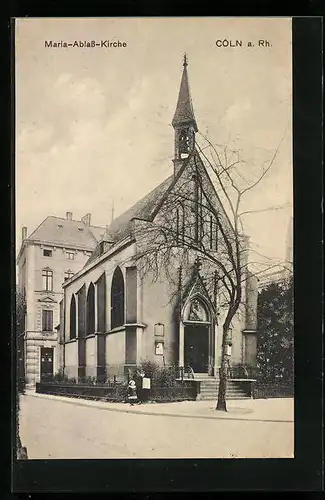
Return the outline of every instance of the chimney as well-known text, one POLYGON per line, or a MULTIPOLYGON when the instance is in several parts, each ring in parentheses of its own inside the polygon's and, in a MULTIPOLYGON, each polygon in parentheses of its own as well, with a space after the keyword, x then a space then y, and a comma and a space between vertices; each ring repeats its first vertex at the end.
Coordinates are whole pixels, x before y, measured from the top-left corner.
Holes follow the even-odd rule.
POLYGON ((66 219, 68 220, 72 220, 72 212, 66 212, 66 219))
POLYGON ((22 241, 24 241, 27 237, 27 228, 28 227, 24 226, 22 228, 22 241))
POLYGON ((91 224, 91 215, 92 214, 88 213, 82 217, 81 220, 85 225, 90 226, 91 224))

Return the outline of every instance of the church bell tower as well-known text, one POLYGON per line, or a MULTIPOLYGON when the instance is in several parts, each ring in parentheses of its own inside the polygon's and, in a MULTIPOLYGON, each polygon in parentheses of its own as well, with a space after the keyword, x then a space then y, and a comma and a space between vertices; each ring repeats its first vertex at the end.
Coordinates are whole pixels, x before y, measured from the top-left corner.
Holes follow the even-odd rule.
POLYGON ((195 134, 198 130, 195 118, 190 94, 187 69, 188 64, 186 54, 184 54, 183 71, 176 109, 172 122, 172 125, 175 131, 175 139, 174 168, 174 174, 176 175, 184 162, 195 148, 195 134))

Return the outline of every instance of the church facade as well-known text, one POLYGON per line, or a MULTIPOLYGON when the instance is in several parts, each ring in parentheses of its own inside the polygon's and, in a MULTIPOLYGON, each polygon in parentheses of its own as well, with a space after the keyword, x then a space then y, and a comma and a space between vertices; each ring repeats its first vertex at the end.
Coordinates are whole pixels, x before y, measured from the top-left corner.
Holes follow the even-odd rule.
MULTIPOLYGON (((219 262, 224 269, 225 249, 224 236, 234 231, 196 146, 195 136, 198 130, 189 90, 187 63, 185 59, 176 109, 172 123, 175 133, 175 151, 173 163, 173 174, 137 203, 107 226, 105 235, 98 244, 84 267, 63 284, 64 298, 61 308, 59 341, 61 370, 69 377, 81 378, 90 376, 102 381, 114 377, 120 377, 146 359, 167 365, 175 364, 195 374, 217 375, 221 363, 223 326, 227 313, 221 279, 212 263, 219 262)), ((248 275, 241 285, 241 305, 230 323, 231 364, 255 366, 257 337, 256 324, 257 287, 253 277, 248 275)), ((246 273, 248 254, 248 238, 241 238, 241 261, 246 273)))

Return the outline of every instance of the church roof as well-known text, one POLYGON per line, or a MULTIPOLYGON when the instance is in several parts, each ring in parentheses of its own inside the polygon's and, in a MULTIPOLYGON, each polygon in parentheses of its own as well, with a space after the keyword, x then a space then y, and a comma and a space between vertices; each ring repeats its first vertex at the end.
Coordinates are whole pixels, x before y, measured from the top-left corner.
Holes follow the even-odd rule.
MULTIPOLYGON (((171 175, 145 196, 123 213, 111 222, 111 223, 106 229, 106 234, 101 238, 112 243, 120 241, 131 234, 132 226, 132 220, 136 218, 145 220, 149 220, 155 210, 163 200, 165 194, 175 178, 174 175, 171 175)), ((95 260, 101 253, 98 245, 96 249, 87 261, 86 265, 95 260)))
POLYGON ((193 123, 196 133, 198 130, 191 98, 190 93, 188 77, 187 68, 188 63, 187 62, 186 56, 184 56, 183 71, 177 104, 174 116, 172 122, 173 127, 184 124, 189 123, 193 123))
POLYGON ((137 218, 147 220, 149 219, 152 213, 162 199, 167 190, 170 186, 175 176, 171 175, 145 196, 137 202, 130 208, 115 219, 112 222, 107 229, 108 237, 112 237, 113 241, 122 239, 129 232, 131 220, 137 218))
POLYGON ((100 227, 86 225, 83 221, 71 220, 52 216, 48 216, 35 230, 28 238, 28 240, 74 247, 81 247, 85 249, 93 250, 102 236, 104 235, 105 229, 100 227))

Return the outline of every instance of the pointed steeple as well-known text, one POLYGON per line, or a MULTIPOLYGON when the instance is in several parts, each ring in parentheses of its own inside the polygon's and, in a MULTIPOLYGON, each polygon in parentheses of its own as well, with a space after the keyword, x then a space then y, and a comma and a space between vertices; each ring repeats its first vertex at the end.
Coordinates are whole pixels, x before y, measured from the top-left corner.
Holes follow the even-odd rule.
POLYGON ((174 116, 172 122, 173 127, 177 128, 186 124, 188 125, 192 125, 196 133, 198 130, 196 122, 191 98, 190 93, 187 68, 188 64, 186 53, 184 54, 183 71, 177 104, 174 116))
POLYGON ((195 150, 195 134, 198 130, 194 114, 194 112, 190 95, 187 70, 188 62, 185 53, 183 64, 183 71, 176 109, 172 122, 175 132, 175 153, 173 161, 174 163, 174 173, 177 174, 177 173, 191 153, 195 150))

